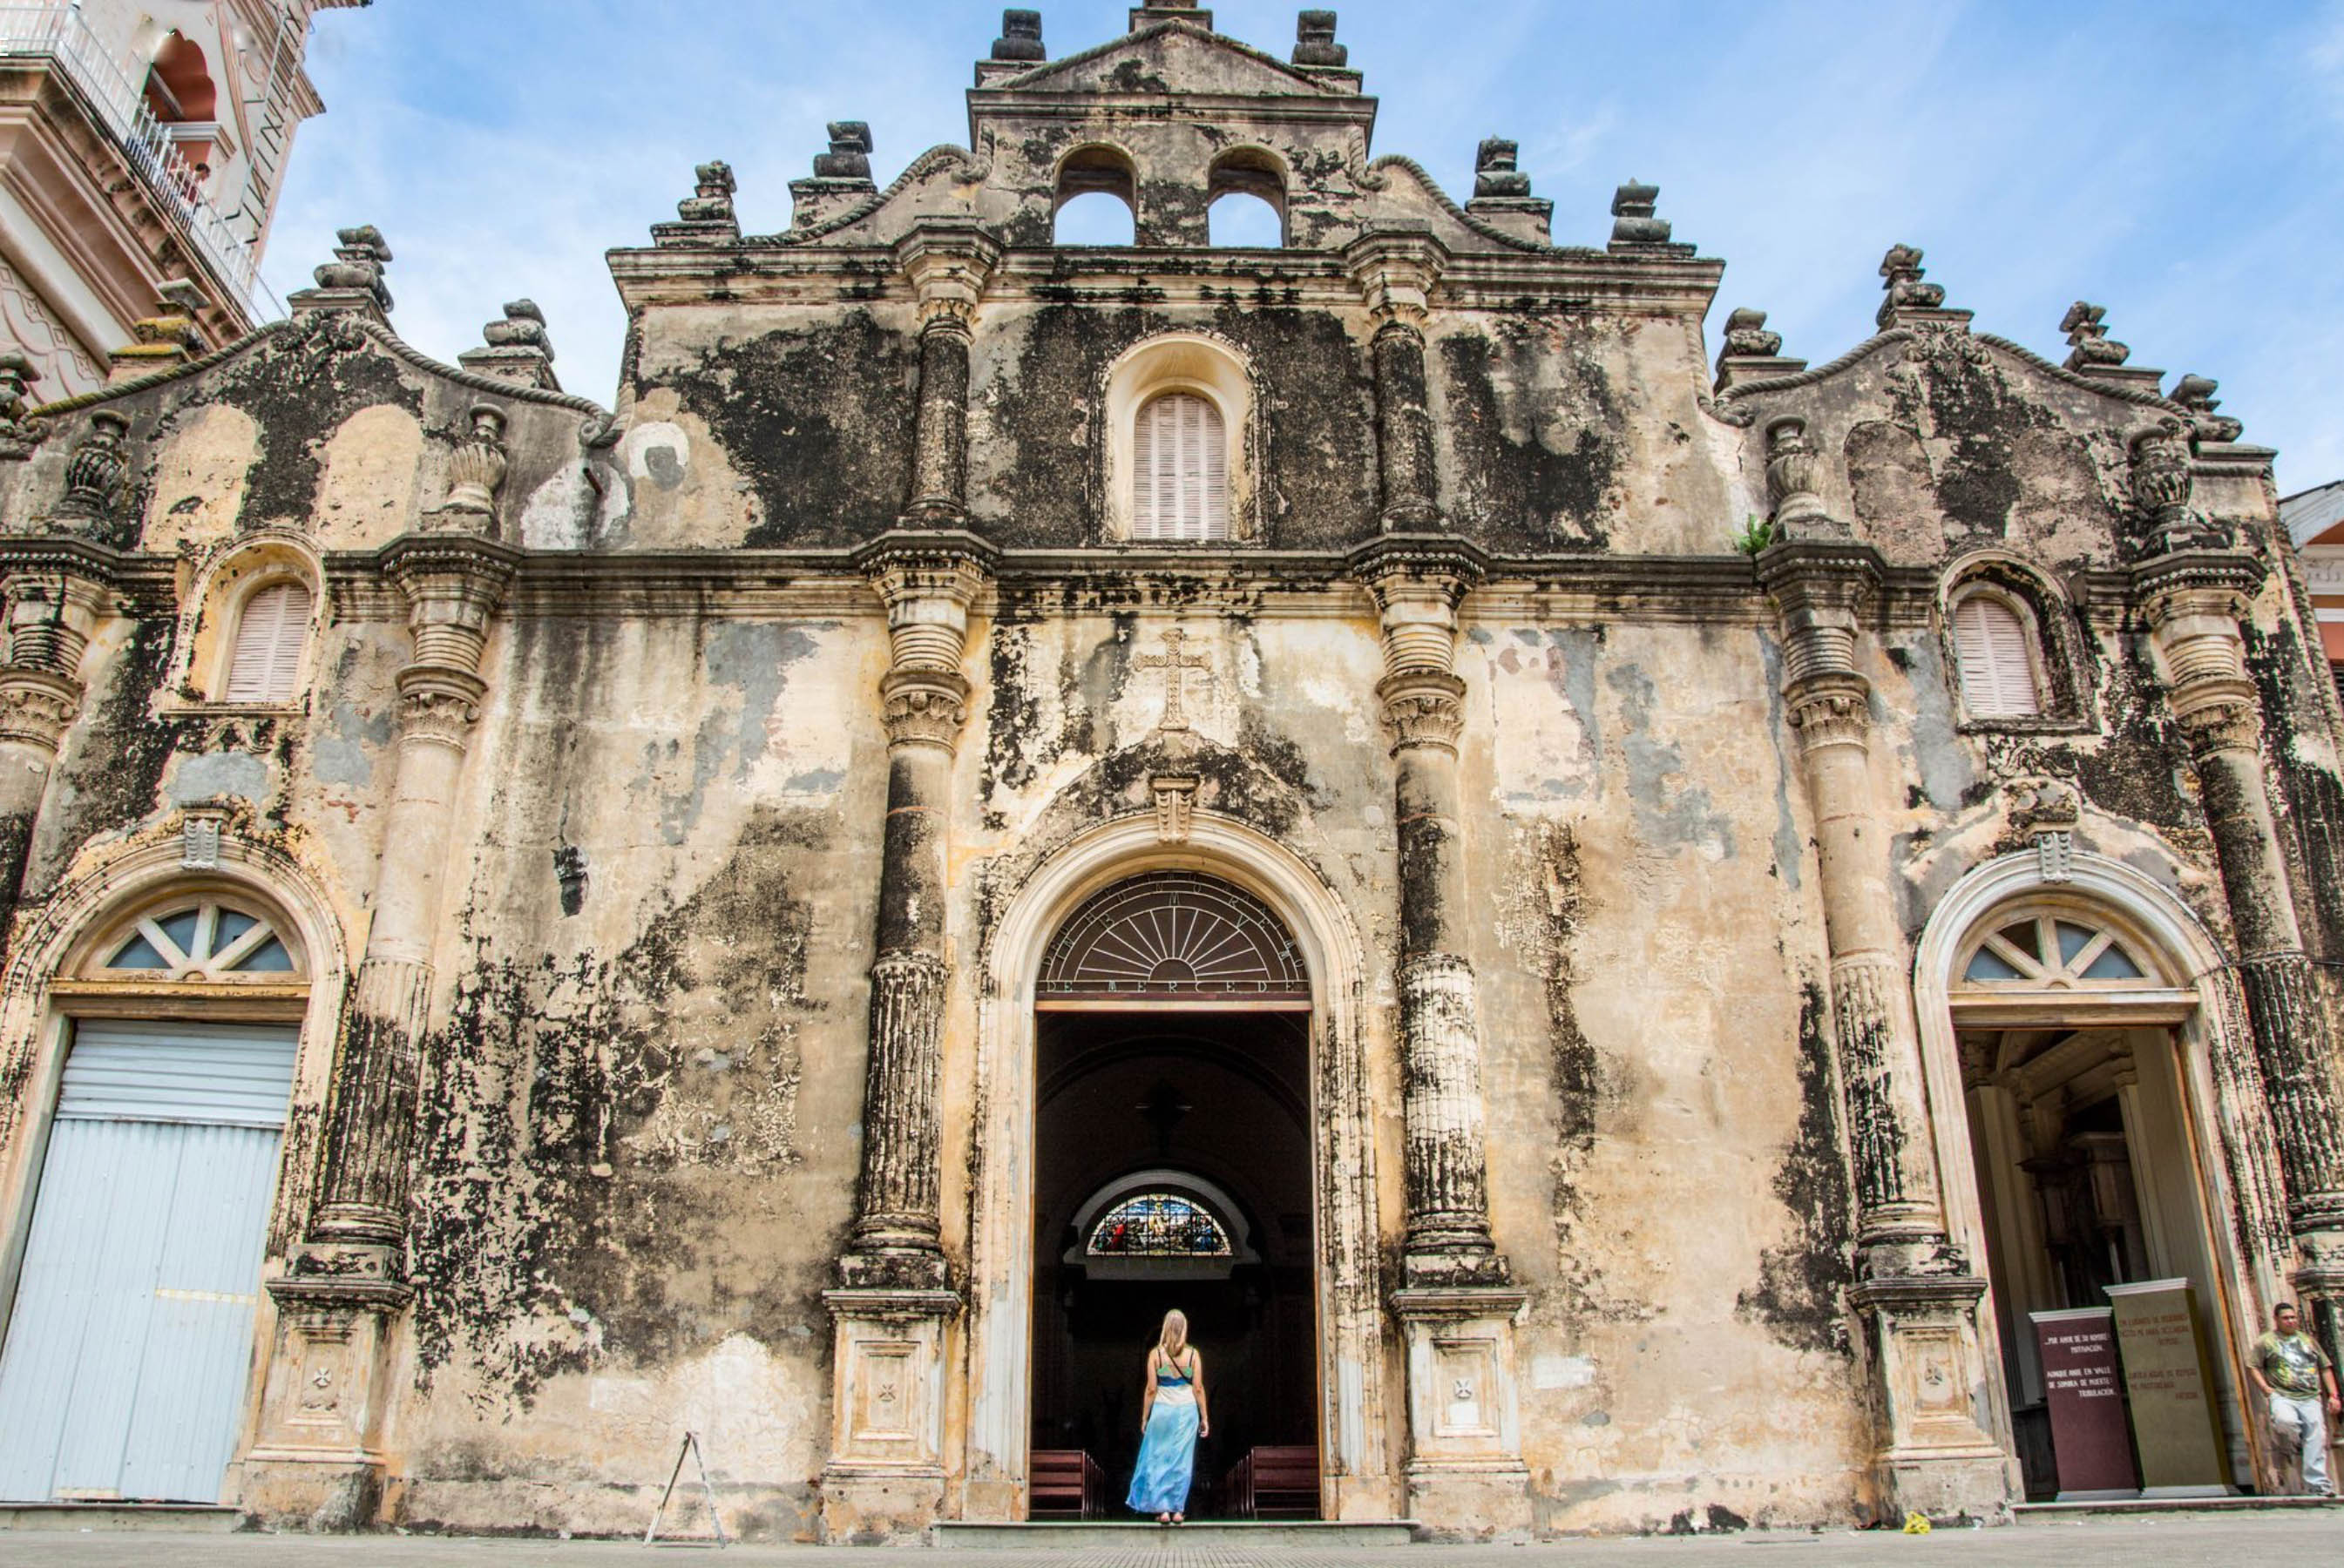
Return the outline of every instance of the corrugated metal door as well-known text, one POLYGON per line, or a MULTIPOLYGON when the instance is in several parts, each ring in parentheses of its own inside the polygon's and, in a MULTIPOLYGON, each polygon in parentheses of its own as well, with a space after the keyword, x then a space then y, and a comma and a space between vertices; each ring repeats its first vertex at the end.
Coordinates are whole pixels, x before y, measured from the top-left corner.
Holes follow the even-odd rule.
POLYGON ((0 1500, 86 1497, 215 1502, 232 1452, 250 1363, 258 1280, 293 1067, 297 1031, 252 1026, 93 1023, 80 1025, 68 1055, 0 1370, 0 1500))

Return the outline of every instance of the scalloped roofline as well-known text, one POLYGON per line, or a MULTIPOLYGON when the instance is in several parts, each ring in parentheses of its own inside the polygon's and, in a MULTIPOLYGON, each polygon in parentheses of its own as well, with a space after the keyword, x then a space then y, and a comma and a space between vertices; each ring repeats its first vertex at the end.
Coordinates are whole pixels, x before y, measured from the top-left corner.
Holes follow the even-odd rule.
POLYGON ((955 163, 972 170, 971 182, 981 181, 990 173, 990 163, 956 144, 937 144, 916 156, 889 185, 850 207, 817 224, 761 236, 743 236, 735 243, 740 246, 803 245, 847 226, 881 209, 914 182, 955 163))
POLYGON ((1017 91, 1048 74, 1086 63, 1134 42, 1174 33, 1186 34, 1262 63, 1308 89, 1308 95, 1344 99, 1359 99, 1363 95, 1339 92, 1296 69, 1292 65, 1228 35, 1177 19, 1167 19, 1120 35, 1058 59, 1038 63, 1028 70, 969 91, 973 100, 977 94, 1017 91))
MULTIPOLYGON (((1809 387, 1835 377, 1867 357, 1893 345, 1915 343, 1922 335, 1909 327, 1891 327, 1875 334, 1824 365, 1797 373, 1755 380, 1727 388, 1711 400, 1719 407, 1728 407, 1758 396, 1809 387)), ((2189 411, 2162 394, 2111 384, 2078 374, 2046 358, 2015 342, 1992 333, 1969 333, 1975 341, 2006 353, 2055 381, 2122 402, 2159 409, 2187 418, 2189 411)))
MULTIPOLYGON (((610 426, 616 416, 588 397, 504 381, 440 362, 406 343, 394 330, 363 317, 348 317, 365 335, 403 363, 469 390, 520 402, 573 410, 610 426)), ((231 343, 186 363, 28 409, 27 417, 52 417, 86 409, 204 373, 258 345, 263 339, 286 334, 296 325, 290 318, 266 324, 231 343)))

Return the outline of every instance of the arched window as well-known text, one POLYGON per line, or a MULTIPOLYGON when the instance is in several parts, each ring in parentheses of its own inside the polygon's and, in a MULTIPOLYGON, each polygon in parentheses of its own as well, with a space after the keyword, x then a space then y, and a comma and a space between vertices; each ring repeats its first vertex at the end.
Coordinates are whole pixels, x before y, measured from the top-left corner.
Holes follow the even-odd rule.
POLYGON ((264 585, 246 598, 239 612, 227 676, 222 687, 222 699, 233 703, 282 703, 294 696, 311 611, 311 595, 305 582, 277 580, 264 585))
POLYGON ((2035 640, 2027 623, 2009 602, 1991 592, 1973 592, 1955 601, 1952 619, 1964 705, 1972 718, 2016 718, 2039 716, 2045 709, 2035 640))
POLYGON ((217 122, 217 91, 201 47, 176 30, 166 36, 157 53, 143 94, 146 111, 169 138, 197 180, 208 176, 218 129, 217 122))
POLYGON ((1216 160, 1209 172, 1207 185, 1208 243, 1217 248, 1281 248, 1286 245, 1287 183, 1284 166, 1266 149, 1248 147, 1232 150, 1216 160))
POLYGON ((1233 1253, 1228 1230, 1217 1217, 1194 1198, 1177 1192, 1150 1191, 1132 1195, 1113 1204, 1093 1223, 1085 1251, 1093 1257, 1227 1258, 1233 1253))
POLYGON ((139 917, 100 948, 93 969, 97 974, 146 976, 157 979, 209 980, 248 979, 268 980, 297 980, 302 971, 298 955, 273 918, 255 908, 216 897, 197 895, 163 905, 139 917))
POLYGON ((1133 435, 1132 538, 1142 540, 1210 540, 1228 538, 1228 432, 1219 410, 1209 400, 1191 393, 1177 392, 1157 396, 1139 410, 1133 435))
POLYGON ((2005 986, 2058 990, 2139 984, 2150 976, 2114 933, 2075 915, 2047 910, 1998 924, 1977 943, 1962 969, 1964 986, 2005 986))

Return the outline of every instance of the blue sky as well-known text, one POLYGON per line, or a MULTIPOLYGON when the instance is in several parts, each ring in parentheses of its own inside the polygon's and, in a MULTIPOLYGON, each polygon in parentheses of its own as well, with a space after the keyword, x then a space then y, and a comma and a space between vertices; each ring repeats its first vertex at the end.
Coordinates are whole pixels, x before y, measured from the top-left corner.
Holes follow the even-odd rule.
MULTIPOLYGON (((1562 243, 1602 243, 1612 186, 1632 176, 1655 182, 1677 237, 1729 264, 1709 327, 1713 349, 1728 308, 1765 308, 1790 354, 1824 362, 1869 335, 1886 246, 1910 242, 1976 327, 2064 358, 2058 319, 2073 299, 2098 302, 2136 363, 2214 376, 2250 440, 2278 447, 2283 492, 2344 477, 2344 4, 1987 3, 1450 0, 1442 5, 1356 2, 1340 7, 1340 37, 1381 106, 1375 151, 1413 156, 1461 200, 1481 136, 1513 136, 1562 243)), ((720 156, 736 167, 743 226, 766 233, 788 225, 788 181, 807 173, 831 118, 869 120, 882 185, 927 146, 966 139, 963 89, 997 30, 1000 7, 959 0, 379 0, 319 18, 310 66, 330 111, 302 128, 265 272, 280 296, 305 284, 340 225, 375 222, 391 241, 399 330, 425 351, 451 359, 507 300, 527 295, 546 307, 567 388, 608 402, 624 326, 601 253, 641 243, 688 190, 693 163, 720 156)), ((1051 55, 1069 55, 1125 29, 1126 4, 1043 5, 1051 55)), ((1213 5, 1218 29, 1282 55, 1292 45, 1296 5, 1244 0, 1213 5)))

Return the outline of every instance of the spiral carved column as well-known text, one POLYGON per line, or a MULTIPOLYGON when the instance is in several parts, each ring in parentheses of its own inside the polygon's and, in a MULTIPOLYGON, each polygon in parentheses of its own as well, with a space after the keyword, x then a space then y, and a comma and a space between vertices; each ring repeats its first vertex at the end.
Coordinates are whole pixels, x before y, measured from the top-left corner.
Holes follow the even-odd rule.
POLYGON ((2257 689, 2246 668, 2242 624, 2264 569, 2254 558, 2226 550, 2185 549, 2152 557, 2135 568, 2135 588, 2147 614, 2177 720, 2188 744, 2238 949, 2238 971, 2288 1200, 2288 1221, 2299 1254, 2295 1282, 2313 1327, 2333 1356, 2344 1355, 2344 1091, 2339 1091, 2337 1047, 2301 931, 2287 860, 2279 841, 2261 750, 2262 728, 2257 689))
POLYGON ((1890 894, 1890 832, 1875 809, 1869 765, 1870 683, 1856 664, 1864 608, 1881 571, 1870 547, 1818 540, 1811 528, 1807 541, 1775 545, 1760 558, 1760 577, 1775 607, 1783 643, 1786 709, 1797 737, 1814 830, 1829 962, 1834 1046, 1856 1195, 1857 1282, 1850 1293, 1864 1327, 1876 1417, 1875 1482, 1884 1515, 2000 1513, 2013 1480, 2006 1451, 1988 1433, 1976 1399, 1986 1374, 1975 1312, 1986 1285, 1946 1236, 1905 948, 1890 894))

